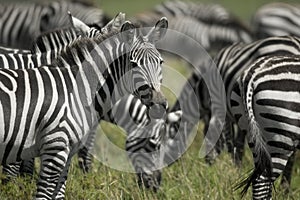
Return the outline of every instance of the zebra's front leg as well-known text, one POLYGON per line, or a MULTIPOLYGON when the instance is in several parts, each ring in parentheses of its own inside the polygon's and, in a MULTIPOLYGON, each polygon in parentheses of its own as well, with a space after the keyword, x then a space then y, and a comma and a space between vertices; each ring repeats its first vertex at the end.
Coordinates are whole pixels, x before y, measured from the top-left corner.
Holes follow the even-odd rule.
POLYGON ((225 123, 223 130, 221 134, 218 134, 216 130, 215 130, 217 126, 220 126, 220 122, 217 121, 215 116, 212 116, 208 115, 210 116, 202 119, 205 121, 205 140, 206 154, 205 159, 208 164, 213 164, 213 163, 224 147, 225 139, 224 141, 223 135, 224 137, 224 133, 223 131, 228 129, 228 124, 230 127, 230 124, 225 123), (212 126, 214 131, 213 131, 209 134, 207 134, 207 131, 209 126, 212 126))
POLYGON ((60 191, 59 191, 62 187, 58 184, 61 183, 62 177, 64 171, 68 166, 67 167, 67 162, 69 155, 70 151, 68 146, 66 145, 54 146, 54 145, 51 147, 45 148, 44 147, 45 151, 41 156, 41 166, 39 178, 37 185, 37 190, 36 199, 53 199, 57 196, 60 191))
POLYGON ((94 130, 89 133, 88 138, 85 144, 78 152, 78 162, 79 166, 82 170, 84 173, 88 173, 91 169, 93 158, 92 153, 91 153, 93 149, 94 145, 95 138, 96 134, 96 130, 94 130))

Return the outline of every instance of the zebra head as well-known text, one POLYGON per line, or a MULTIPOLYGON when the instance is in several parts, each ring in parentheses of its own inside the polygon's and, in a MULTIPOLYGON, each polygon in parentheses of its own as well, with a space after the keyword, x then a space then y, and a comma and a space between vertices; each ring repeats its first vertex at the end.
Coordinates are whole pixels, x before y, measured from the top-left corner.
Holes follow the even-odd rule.
POLYGON ((146 188, 152 189, 156 192, 158 190, 161 182, 161 170, 165 164, 165 154, 168 149, 168 144, 169 140, 173 140, 175 138, 170 138, 169 131, 173 129, 174 124, 178 124, 178 128, 180 123, 182 112, 183 111, 179 110, 174 112, 169 112, 165 118, 151 120, 149 124, 141 128, 138 128, 131 132, 129 134, 128 138, 126 142, 126 149, 129 157, 135 169, 137 174, 138 182, 139 186, 143 186, 146 188))
POLYGON ((157 22, 155 26, 147 30, 147 34, 143 35, 139 29, 136 29, 134 25, 128 22, 127 22, 121 27, 123 41, 127 43, 127 47, 129 65, 131 76, 132 77, 129 84, 134 95, 141 100, 143 104, 147 106, 151 112, 154 118, 160 118, 164 112, 167 106, 167 102, 165 98, 160 89, 161 84, 162 80, 162 69, 161 67, 163 60, 160 54, 156 48, 154 44, 159 40, 164 37, 166 33, 168 25, 168 20, 164 17, 157 22))
POLYGON ((137 175, 138 185, 142 187, 156 191, 158 190, 161 182, 161 170, 163 162, 163 152, 159 150, 164 138, 165 128, 163 119, 157 119, 152 121, 146 126, 140 127, 129 133, 126 142, 126 150, 137 175))

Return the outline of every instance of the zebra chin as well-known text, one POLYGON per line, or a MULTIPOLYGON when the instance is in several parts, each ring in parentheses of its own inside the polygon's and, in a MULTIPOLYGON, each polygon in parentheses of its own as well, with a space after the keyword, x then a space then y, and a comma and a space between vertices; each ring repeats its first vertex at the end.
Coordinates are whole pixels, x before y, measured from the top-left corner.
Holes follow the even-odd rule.
POLYGON ((140 188, 144 188, 152 190, 155 192, 157 192, 160 186, 162 177, 161 175, 161 171, 160 170, 156 170, 156 171, 151 172, 151 174, 143 172, 144 173, 139 173, 137 174, 138 178, 138 184, 140 188))

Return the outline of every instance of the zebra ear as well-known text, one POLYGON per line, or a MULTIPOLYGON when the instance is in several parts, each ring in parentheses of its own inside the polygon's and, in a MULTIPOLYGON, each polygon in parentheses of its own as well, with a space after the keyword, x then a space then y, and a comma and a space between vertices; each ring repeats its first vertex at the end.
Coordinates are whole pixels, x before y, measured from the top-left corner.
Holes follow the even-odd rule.
POLYGON ((113 23, 112 27, 114 28, 118 28, 119 31, 120 29, 120 28, 125 22, 125 13, 119 12, 121 13, 118 13, 115 17, 113 21, 113 23))
POLYGON ((122 25, 121 30, 121 36, 124 42, 127 43, 132 44, 133 41, 135 36, 135 27, 131 22, 127 21, 122 25))
POLYGON ((125 14, 120 12, 121 13, 119 13, 110 21, 101 29, 101 31, 103 34, 107 34, 110 33, 110 32, 115 30, 116 31, 120 31, 121 27, 125 22, 125 14))
POLYGON ((87 36, 90 30, 90 27, 88 26, 80 20, 77 18, 72 16, 69 10, 68 13, 69 17, 72 27, 74 28, 78 34, 82 35, 87 36))
POLYGON ((166 17, 162 17, 151 30, 147 36, 149 41, 153 43, 154 43, 163 38, 165 35, 167 31, 168 25, 168 21, 166 17))

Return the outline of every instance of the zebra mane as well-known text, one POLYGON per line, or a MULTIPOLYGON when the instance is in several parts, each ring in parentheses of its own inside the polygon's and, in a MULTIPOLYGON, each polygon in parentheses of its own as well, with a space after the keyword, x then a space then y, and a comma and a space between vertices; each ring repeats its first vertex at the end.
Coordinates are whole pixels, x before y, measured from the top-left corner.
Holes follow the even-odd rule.
POLYGON ((91 51, 95 46, 95 44, 99 44, 103 41, 121 32, 116 30, 102 35, 98 37, 89 38, 85 37, 83 37, 74 41, 73 43, 66 47, 66 48, 60 55, 60 58, 56 61, 60 62, 60 59, 61 58, 68 60, 70 60, 67 58, 70 58, 74 56, 78 53, 80 53, 86 51, 91 51))
MULTIPOLYGON (((47 31, 38 36, 34 42, 33 43, 31 48, 29 49, 33 52, 31 53, 39 53, 40 50, 42 54, 43 53, 49 50, 49 49, 46 48, 45 44, 45 40, 51 36, 52 35, 64 36, 65 39, 69 39, 70 40, 66 42, 72 42, 71 39, 77 37, 77 35, 75 29, 71 27, 67 28, 59 29, 48 31, 47 31)), ((55 50, 53 48, 51 45, 51 50, 55 50)))

